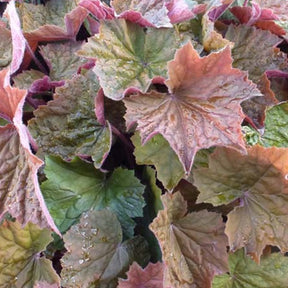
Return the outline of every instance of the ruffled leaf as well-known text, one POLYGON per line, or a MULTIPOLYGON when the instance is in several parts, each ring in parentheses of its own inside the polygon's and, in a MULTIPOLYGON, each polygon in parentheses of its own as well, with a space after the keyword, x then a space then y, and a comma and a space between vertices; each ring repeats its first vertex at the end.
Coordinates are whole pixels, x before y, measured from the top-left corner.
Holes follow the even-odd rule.
POLYGON ((167 62, 173 58, 177 45, 173 29, 158 29, 148 28, 146 33, 142 27, 122 19, 118 19, 101 23, 100 34, 90 37, 88 41, 78 53, 78 55, 93 59, 97 58, 96 64, 93 70, 99 78, 100 84, 103 89, 106 96, 112 99, 117 100, 122 99, 127 91, 133 88, 145 92, 147 91, 154 78, 160 77, 165 78, 167 75, 167 62))
POLYGON ((277 24, 283 28, 286 32, 286 37, 287 39, 288 29, 288 18, 287 13, 288 5, 287 1, 283 0, 255 0, 254 2, 259 4, 261 7, 262 8, 266 8, 267 10, 271 9, 276 16, 278 17, 278 21, 276 21, 276 25, 277 24))
POLYGON ((59 287, 60 283, 59 277, 54 270, 52 266, 52 262, 41 256, 40 253, 44 250, 48 243, 52 240, 51 233, 48 229, 41 230, 38 226, 31 223, 28 223, 25 227, 21 227, 20 223, 7 221, 5 220, 0 227, 0 287, 24 287, 24 282, 26 287, 37 287, 36 283, 39 281, 43 281, 53 286, 45 286, 48 287, 59 287))
POLYGON ((94 107, 95 98, 99 89, 99 82, 92 82, 82 75, 77 75, 71 80, 67 80, 65 86, 57 88, 54 96, 54 100, 50 101, 47 105, 39 107, 34 113, 36 117, 29 121, 29 129, 32 135, 41 149, 46 153, 54 155, 58 155, 65 159, 72 158, 77 155, 81 155, 92 156, 95 167, 101 167, 109 152, 112 144, 112 134, 109 122, 106 126, 99 124, 95 116, 94 107))
POLYGON ((163 135, 177 154, 185 170, 189 175, 196 152, 200 149, 218 145, 232 147, 241 151, 245 152, 245 147, 241 132, 241 124, 244 117, 240 105, 241 101, 253 96, 261 95, 252 82, 247 80, 247 74, 231 67, 232 60, 229 47, 217 53, 213 53, 205 57, 201 58, 189 42, 176 52, 175 59, 168 64, 169 78, 166 83, 169 88, 169 94, 160 93, 155 91, 145 94, 138 93, 124 100, 127 110, 125 117, 128 128, 136 122, 143 143, 147 142, 152 136, 158 133, 163 135))
POLYGON ((242 155, 235 150, 224 148, 217 148, 215 152, 210 156, 209 163, 209 168, 202 168, 194 170, 193 174, 194 178, 194 183, 200 191, 200 195, 198 196, 197 203, 205 202, 215 205, 227 204, 237 200, 237 206, 233 211, 228 214, 228 219, 225 232, 228 235, 230 247, 232 251, 245 247, 246 251, 253 256, 258 263, 262 252, 266 245, 272 245, 277 246, 284 252, 288 252, 288 221, 287 217, 288 209, 288 184, 287 179, 288 169, 287 165, 288 153, 287 149, 274 148, 266 148, 259 146, 254 146, 248 149, 248 155, 242 155))
POLYGON ((222 272, 226 272, 228 256, 226 251, 227 239, 224 233, 224 224, 220 215, 215 213, 204 210, 198 212, 194 212, 186 215, 187 209, 187 205, 180 193, 176 192, 175 194, 166 194, 161 198, 164 205, 164 210, 159 212, 157 217, 149 227, 155 234, 158 239, 162 250, 164 263, 166 265, 164 269, 164 287, 184 288, 193 287, 201 287, 206 288, 211 287, 211 283, 214 275, 222 272))
POLYGON ((86 288, 97 285, 105 287, 115 287, 117 282, 117 277, 121 277, 128 269, 130 264, 137 259, 147 259, 147 245, 144 239, 140 237, 134 238, 121 243, 122 239, 122 233, 120 224, 114 214, 106 209, 99 211, 91 211, 83 214, 79 224, 74 225, 64 236, 65 246, 68 251, 61 260, 63 268, 61 273, 62 279, 62 285, 65 287, 81 287, 86 288))
POLYGON ((60 230, 64 232, 79 219, 82 213, 91 209, 99 210, 105 208, 111 209, 118 217, 124 230, 125 236, 132 237, 134 233, 133 229, 135 224, 131 217, 142 217, 142 209, 145 204, 143 197, 144 187, 133 174, 133 171, 126 170, 121 168, 116 169, 113 174, 109 176, 95 169, 91 164, 75 159, 70 162, 65 162, 58 158, 49 156, 46 160, 45 173, 48 180, 41 185, 44 197, 50 212, 60 230))

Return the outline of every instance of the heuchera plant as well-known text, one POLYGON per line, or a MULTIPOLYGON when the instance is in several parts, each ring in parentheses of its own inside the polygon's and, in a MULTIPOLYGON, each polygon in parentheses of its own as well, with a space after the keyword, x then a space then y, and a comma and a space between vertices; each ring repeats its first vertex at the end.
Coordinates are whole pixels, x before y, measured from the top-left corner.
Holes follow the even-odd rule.
POLYGON ((288 288, 288 283, 288 193, 288 2, 284 0, 154 0, 118 0, 108 1, 90 0, 10 1, 1 1, 0 40, 0 287, 51 288, 65 287, 102 288, 273 288, 288 288))

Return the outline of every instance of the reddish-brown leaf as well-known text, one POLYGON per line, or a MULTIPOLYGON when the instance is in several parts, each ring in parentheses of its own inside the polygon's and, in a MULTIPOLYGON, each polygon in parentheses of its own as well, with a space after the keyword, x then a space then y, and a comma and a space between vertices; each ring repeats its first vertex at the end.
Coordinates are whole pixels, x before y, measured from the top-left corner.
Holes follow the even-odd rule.
POLYGON ((119 283, 118 288, 144 288, 142 287, 149 288, 163 288, 163 274, 164 264, 159 262, 155 264, 154 264, 150 262, 144 269, 136 263, 138 262, 133 262, 127 274, 128 279, 124 280, 125 279, 119 279, 119 283))
POLYGON ((161 197, 164 206, 164 210, 158 212, 157 217, 149 227, 155 234, 160 244, 163 255, 163 260, 166 266, 164 268, 164 287, 183 288, 199 287, 204 288, 210 288, 213 275, 228 271, 228 255, 226 251, 227 239, 224 233, 224 226, 221 215, 213 212, 209 212, 205 210, 190 213, 186 215, 187 209, 187 205, 179 191, 174 194, 167 193, 161 197))
POLYGON ((228 215, 228 219, 225 232, 228 236, 231 251, 234 251, 242 247, 259 262, 262 252, 266 245, 278 246, 284 252, 288 252, 288 220, 287 216, 288 210, 288 180, 287 182, 288 168, 287 164, 288 156, 288 150, 283 148, 265 148, 261 146, 254 146, 248 149, 248 155, 242 155, 234 150, 221 147, 217 148, 214 153, 210 156, 209 163, 209 168, 201 168, 193 171, 195 183, 200 192, 197 202, 201 202, 210 203, 216 206, 237 201, 238 206, 232 210, 228 215))
POLYGON ((58 232, 53 220, 49 213, 40 190, 37 175, 38 168, 44 163, 32 153, 29 144, 29 136, 27 132, 27 128, 22 122, 22 109, 27 91, 14 88, 9 85, 9 70, 2 70, 0 73, 0 115, 12 123, 0 128, 0 213, 2 215, 8 212, 22 224, 24 225, 30 221, 42 227, 49 227, 58 232))
POLYGON ((166 82, 170 93, 159 93, 155 91, 145 94, 139 93, 124 100, 127 110, 125 117, 128 128, 137 122, 143 144, 158 132, 163 135, 177 154, 186 172, 190 172, 195 154, 200 149, 218 145, 232 147, 241 151, 245 152, 245 146, 241 132, 241 123, 244 118, 240 104, 244 100, 261 94, 253 83, 247 79, 247 73, 231 68, 232 60, 229 47, 201 58, 190 42, 176 52, 175 59, 168 63, 169 78, 166 82))

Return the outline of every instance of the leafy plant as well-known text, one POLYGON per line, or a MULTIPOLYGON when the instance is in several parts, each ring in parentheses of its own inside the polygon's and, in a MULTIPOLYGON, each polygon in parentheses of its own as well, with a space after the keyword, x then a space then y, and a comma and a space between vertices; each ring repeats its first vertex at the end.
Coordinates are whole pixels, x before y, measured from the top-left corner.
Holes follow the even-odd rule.
POLYGON ((1 1, 0 41, 0 287, 12 287, 163 288, 268 288, 287 288, 288 216, 288 93, 288 65, 287 56, 288 22, 286 1, 181 0, 131 1, 68 0, 20 1, 1 1))

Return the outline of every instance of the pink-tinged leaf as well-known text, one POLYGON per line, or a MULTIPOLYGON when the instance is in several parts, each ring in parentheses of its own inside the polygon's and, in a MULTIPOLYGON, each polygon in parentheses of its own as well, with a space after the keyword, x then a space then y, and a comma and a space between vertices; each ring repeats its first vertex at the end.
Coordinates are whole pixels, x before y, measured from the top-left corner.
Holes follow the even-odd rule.
POLYGON ((23 35, 21 28, 21 25, 19 17, 15 7, 15 3, 14 0, 13 0, 8 3, 6 10, 9 18, 12 40, 13 53, 12 56, 12 61, 10 65, 10 74, 12 74, 16 72, 19 68, 22 62, 24 56, 26 45, 26 40, 23 35))
POLYGON ((79 4, 79 6, 83 7, 86 9, 94 16, 99 20, 110 20, 115 18, 114 14, 114 10, 110 7, 106 5, 103 1, 95 0, 82 0, 79 4))
POLYGON ((167 14, 168 12, 167 7, 166 9, 165 1, 161 0, 150 1, 148 0, 132 0, 126 1, 118 0, 114 0, 111 4, 117 14, 118 18, 123 18, 132 22, 140 24, 141 26, 160 27, 168 27, 166 28, 173 27, 167 14))
POLYGON ((55 283, 54 284, 50 284, 46 282, 42 281, 41 282, 37 282, 34 286, 33 288, 59 288, 59 285, 55 283))
POLYGON ((209 19, 214 22, 227 10, 234 1, 232 0, 216 0, 212 1, 211 1, 209 6, 208 7, 207 12, 209 16, 209 19), (217 7, 214 7, 215 6, 217 7))
POLYGON ((157 218, 150 224, 150 228, 155 234, 159 242, 163 254, 164 268, 164 287, 183 288, 199 287, 204 288, 210 288, 212 280, 214 275, 228 271, 228 255, 226 251, 227 239, 224 233, 224 225, 220 214, 215 213, 204 210, 187 214, 187 204, 180 193, 176 191, 175 195, 167 193, 161 197, 164 206, 164 210, 158 212, 157 218))
POLYGON ((245 7, 235 6, 230 9, 231 12, 237 17, 241 24, 245 24, 249 26, 253 25, 261 29, 265 30, 269 30, 270 32, 280 36, 286 34, 285 30, 280 26, 276 24, 274 20, 277 20, 278 18, 274 13, 273 15, 273 11, 269 9, 261 9, 259 5, 256 3, 252 3, 252 7, 248 6, 245 7))
MULTIPOLYGON (((0 116, 12 122, 13 122, 13 119, 16 114, 21 114, 22 116, 22 108, 26 95, 26 90, 21 90, 16 88, 12 88, 9 84, 7 87, 7 83, 9 83, 9 73, 7 69, 0 71, 0 100, 1 98, 0 105, 0 116)), ((19 119, 21 119, 21 115, 20 117, 18 116, 19 119)))
POLYGON ((266 74, 263 74, 263 75, 260 79, 257 85, 258 89, 260 90, 264 97, 253 97, 253 98, 243 102, 241 104, 243 111, 246 115, 246 120, 253 126, 257 129, 261 129, 264 128, 264 125, 266 109, 272 106, 277 104, 279 102, 276 98, 274 93, 273 92, 270 87, 270 82, 266 74))
POLYGON ((163 276, 164 264, 159 262, 155 264, 151 263, 149 263, 144 269, 136 263, 138 262, 133 262, 127 274, 128 279, 124 280, 125 279, 119 279, 119 281, 118 288, 144 288, 142 287, 149 288, 163 288, 163 276))
POLYGON ((269 11, 270 8, 273 12, 273 14, 277 16, 280 21, 287 22, 288 20, 287 10, 288 8, 288 2, 285 0, 254 0, 255 3, 258 3, 261 8, 265 8, 267 9, 264 9, 269 11))
POLYGON ((137 122, 143 144, 158 132, 163 135, 177 154, 185 170, 189 175, 196 152, 201 149, 219 145, 232 147, 245 153, 245 146, 241 132, 241 124, 244 118, 240 105, 242 101, 251 97, 261 95, 254 84, 247 79, 247 73, 232 68, 232 60, 229 47, 221 51, 201 58, 189 42, 176 52, 175 59, 168 63, 169 79, 165 82, 169 88, 169 93, 159 93, 155 91, 145 94, 139 93, 124 100, 127 110, 125 117, 128 128, 137 122))
POLYGON ((32 43, 56 41, 69 39, 74 40, 83 22, 89 13, 84 7, 77 6, 77 0, 64 0, 60 1, 56 0, 50 0, 45 5, 36 5, 25 3, 20 4, 18 11, 19 11, 22 23, 24 34, 29 43, 32 43))
POLYGON ((210 156, 209 163, 209 168, 201 168, 193 171, 194 183, 200 192, 197 202, 201 202, 210 203, 216 206, 230 203, 237 200, 238 205, 228 215, 225 232, 229 239, 229 244, 232 251, 245 247, 246 252, 252 255, 255 260, 259 262, 263 249, 268 245, 278 246, 282 252, 288 252, 288 220, 287 216, 288 210, 288 183, 287 179, 288 169, 287 163, 288 155, 288 150, 283 148, 266 148, 259 146, 253 146, 247 150, 248 155, 242 155, 235 150, 224 148, 217 148, 214 153, 210 156))
POLYGON ((41 255, 50 241, 52 241, 51 232, 49 229, 41 229, 36 225, 28 222, 25 227, 21 227, 20 223, 11 221, 4 220, 0 227, 0 287, 40 287, 45 287, 43 286, 37 286, 36 282, 46 282, 47 284, 46 288, 58 288, 60 285, 60 279, 56 272, 53 268, 50 260, 46 259, 44 255, 41 255))
POLYGON ((44 164, 40 159, 33 155, 30 149, 28 135, 26 126, 22 122, 22 109, 26 95, 26 90, 21 90, 14 88, 7 84, 8 74, 7 70, 0 71, 0 97, 2 101, 0 103, 0 114, 6 119, 13 123, 0 128, 0 152, 1 156, 0 169, 0 183, 1 195, 0 216, 8 212, 22 224, 24 225, 30 221, 42 227, 50 227, 57 233, 58 230, 46 207, 43 197, 40 190, 37 175, 38 168, 44 164))
MULTIPOLYGON (((172 24, 173 24, 188 20, 196 17, 196 15, 204 12, 206 8, 206 4, 199 4, 198 1, 175 0, 167 0, 166 2, 166 6, 169 12, 168 13, 168 17, 169 17, 172 24)), ((204 1, 199 1, 202 2, 204 1)))

